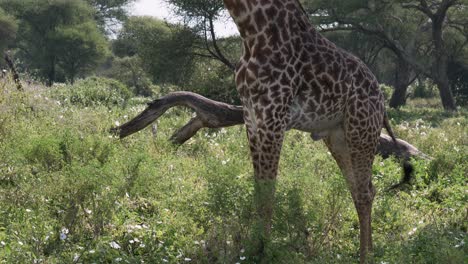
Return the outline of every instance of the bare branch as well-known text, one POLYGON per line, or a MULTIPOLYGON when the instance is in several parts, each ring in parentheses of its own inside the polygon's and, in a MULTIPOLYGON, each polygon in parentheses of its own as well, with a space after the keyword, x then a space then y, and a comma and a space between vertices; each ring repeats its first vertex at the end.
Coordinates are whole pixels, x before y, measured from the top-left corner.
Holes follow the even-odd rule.
POLYGON ((172 136, 173 142, 177 144, 181 144, 194 135, 201 127, 218 128, 242 124, 244 124, 242 107, 231 105, 206 98, 198 94, 189 92, 173 92, 148 104, 148 107, 136 117, 121 126, 112 129, 112 131, 119 134, 120 138, 126 137, 144 128, 157 119, 170 108, 177 106, 183 106, 191 108, 196 112, 197 116, 184 127, 172 136))
MULTIPOLYGON (((130 121, 118 127, 112 128, 111 132, 117 134, 120 138, 124 138, 143 129, 159 118, 170 108, 177 106, 183 106, 188 107, 196 112, 196 117, 194 117, 185 125, 174 133, 170 139, 174 144, 181 145, 196 134, 202 128, 219 128, 244 124, 243 113, 242 106, 236 106, 212 100, 191 92, 175 92, 167 95, 148 104, 146 109, 130 121)), ((378 152, 385 158, 392 155, 405 160, 411 157, 429 158, 429 157, 407 142, 397 139, 397 146, 389 136, 382 134, 379 140, 378 152)))
POLYGON ((215 50, 221 62, 222 62, 233 71, 235 70, 235 68, 234 64, 229 61, 224 55, 217 44, 217 39, 215 33, 214 27, 214 23, 212 17, 209 17, 210 30, 211 34, 212 43, 215 50))

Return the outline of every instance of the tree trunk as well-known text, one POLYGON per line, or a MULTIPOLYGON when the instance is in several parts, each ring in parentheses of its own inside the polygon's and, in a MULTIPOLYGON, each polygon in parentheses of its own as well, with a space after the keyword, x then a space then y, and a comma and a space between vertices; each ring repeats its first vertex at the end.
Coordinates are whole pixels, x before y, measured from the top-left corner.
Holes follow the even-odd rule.
POLYGON ((432 19, 432 34, 435 52, 435 59, 432 66, 432 73, 434 77, 434 80, 438 88, 442 103, 445 110, 456 111, 456 108, 454 98, 452 92, 450 88, 448 76, 447 72, 448 68, 448 56, 445 50, 445 47, 443 39, 443 26, 446 16, 446 12, 439 11, 432 19))
POLYGON ((56 77, 55 64, 55 58, 56 57, 52 58, 51 59, 47 75, 48 80, 47 81, 46 85, 50 87, 51 86, 52 86, 54 82, 56 77))
POLYGON ((436 63, 433 65, 434 69, 434 80, 438 88, 442 103, 445 110, 452 111, 456 111, 456 107, 452 91, 451 91, 447 72, 448 68, 448 59, 444 54, 436 59, 436 63))
POLYGON ((402 57, 398 57, 396 73, 395 88, 393 93, 389 104, 391 108, 398 108, 406 104, 407 93, 407 89, 411 81, 410 78, 411 78, 410 73, 411 75, 411 68, 408 62, 402 57))

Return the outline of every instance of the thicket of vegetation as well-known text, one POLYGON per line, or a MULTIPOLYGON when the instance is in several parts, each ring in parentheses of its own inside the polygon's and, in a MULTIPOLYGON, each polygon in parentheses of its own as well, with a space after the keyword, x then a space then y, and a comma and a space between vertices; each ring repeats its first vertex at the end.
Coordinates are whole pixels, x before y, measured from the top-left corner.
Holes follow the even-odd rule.
MULTIPOLYGON (((171 109, 152 131, 148 129, 121 141, 109 133, 110 128, 133 117, 153 98, 175 90, 188 90, 229 103, 238 103, 233 77, 233 67, 241 51, 239 36, 219 38, 212 25, 222 17, 222 0, 167 0, 186 24, 173 24, 150 17, 127 17, 126 5, 134 0, 0 0, 0 53, 7 52, 14 60, 26 91, 17 91, 9 75, 0 77, 0 262, 11 263, 165 263, 253 263, 256 259, 249 255, 252 211, 253 181, 245 131, 241 126, 218 130, 204 130, 182 146, 176 148, 167 140, 175 128, 185 123, 192 113, 182 109, 171 109)), ((400 178, 399 161, 377 158, 374 164, 374 182, 378 190, 373 211, 374 253, 375 263, 463 263, 467 261, 467 223, 468 119, 468 2, 464 0, 334 1, 304 0, 304 6, 319 29, 336 43, 362 58, 379 78, 391 109, 389 113, 396 134, 431 156, 433 160, 414 160, 415 178, 411 186, 392 192, 384 191, 400 178)), ((281 162, 271 243, 267 246, 270 263, 352 263, 358 259, 357 216, 341 173, 322 143, 313 142, 307 134, 292 130, 287 136, 281 162)))
MULTIPOLYGON (((183 146, 175 147, 167 140, 173 131, 188 120, 192 114, 182 109, 173 109, 157 122, 157 135, 148 129, 121 141, 109 134, 109 128, 134 116, 144 108, 148 98, 130 98, 123 85, 111 80, 94 78, 69 85, 56 85, 49 87, 35 85, 25 86, 26 92, 18 92, 11 80, 1 83, 0 107, 0 262, 11 263, 165 263, 253 263, 255 259, 249 255, 249 235, 251 230, 253 179, 245 132, 242 126, 218 130, 204 130, 183 146)), ((408 106, 390 113, 393 126, 399 136, 416 145, 433 160, 413 160, 416 170, 414 183, 402 190, 389 192, 387 188, 398 181, 401 173, 399 161, 377 158, 374 164, 374 182, 378 191, 374 207, 373 221, 376 263, 463 263, 468 255, 467 238, 467 195, 466 191, 468 112, 464 107, 457 113, 447 113, 440 109, 440 105, 435 98, 410 100, 408 106)), ((271 263, 354 263, 358 257, 357 216, 344 180, 335 162, 322 143, 312 141, 307 133, 291 131, 287 135, 281 162, 271 243, 268 247, 271 263)))

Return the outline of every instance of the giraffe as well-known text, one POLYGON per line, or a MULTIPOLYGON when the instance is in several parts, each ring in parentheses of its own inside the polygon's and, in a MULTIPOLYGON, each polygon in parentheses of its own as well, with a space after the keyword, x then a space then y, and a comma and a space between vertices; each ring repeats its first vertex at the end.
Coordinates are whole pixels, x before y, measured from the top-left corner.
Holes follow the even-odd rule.
POLYGON ((254 170, 255 188, 256 221, 260 230, 259 255, 267 241, 271 230, 271 221, 278 165, 285 132, 291 128, 311 133, 312 140, 323 140, 340 168, 345 178, 358 214, 360 231, 360 262, 365 263, 367 254, 372 251, 371 220, 372 203, 376 192, 371 180, 372 174, 372 166, 380 133, 383 125, 388 130, 394 140, 385 111, 384 98, 376 78, 370 70, 360 59, 341 49, 320 34, 309 21, 306 13, 298 0, 223 0, 241 35, 243 48, 243 54, 237 66, 235 75, 236 85, 243 107, 244 117, 254 170))

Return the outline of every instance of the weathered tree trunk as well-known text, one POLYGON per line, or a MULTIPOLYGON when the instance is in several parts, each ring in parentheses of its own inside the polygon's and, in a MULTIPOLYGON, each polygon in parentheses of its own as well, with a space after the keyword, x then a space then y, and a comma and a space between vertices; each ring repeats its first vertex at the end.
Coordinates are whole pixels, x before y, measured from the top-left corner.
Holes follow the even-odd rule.
MULTIPOLYGON (((184 143, 192 137, 202 128, 219 128, 244 124, 243 113, 242 106, 237 106, 215 101, 194 93, 188 92, 173 92, 149 103, 147 108, 131 120, 120 126, 111 129, 111 132, 117 134, 120 138, 124 138, 145 128, 165 113, 169 108, 177 106, 183 106, 188 107, 196 112, 196 116, 191 119, 186 125, 179 129, 171 136, 170 140, 175 144, 180 145, 184 143)), ((378 152, 382 157, 386 158, 392 155, 405 160, 412 157, 430 158, 429 157, 407 142, 397 139, 397 146, 389 136, 382 134, 378 146, 378 152)))
POLYGON ((398 108, 406 104, 407 93, 407 89, 411 81, 411 68, 408 62, 402 57, 398 57, 396 73, 395 89, 390 100, 389 106, 393 108, 398 108))

